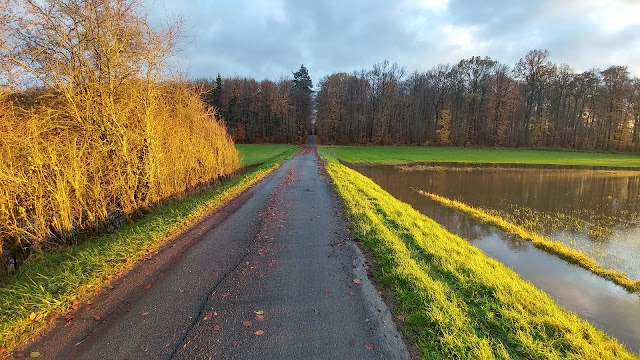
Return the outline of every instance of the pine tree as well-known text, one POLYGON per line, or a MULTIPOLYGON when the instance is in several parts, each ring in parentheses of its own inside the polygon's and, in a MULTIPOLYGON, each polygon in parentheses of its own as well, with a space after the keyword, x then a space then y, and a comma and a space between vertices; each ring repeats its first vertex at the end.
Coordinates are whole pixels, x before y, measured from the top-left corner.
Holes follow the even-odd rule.
POLYGON ((311 127, 311 118, 313 107, 313 100, 312 96, 313 92, 313 85, 307 69, 302 64, 300 69, 294 73, 293 86, 291 92, 292 98, 295 108, 296 115, 295 120, 295 126, 297 133, 290 137, 289 141, 301 141, 305 131, 311 127))
POLYGON ((222 106, 221 96, 222 92, 222 79, 219 73, 218 73, 215 86, 211 94, 211 105, 219 110, 222 106))

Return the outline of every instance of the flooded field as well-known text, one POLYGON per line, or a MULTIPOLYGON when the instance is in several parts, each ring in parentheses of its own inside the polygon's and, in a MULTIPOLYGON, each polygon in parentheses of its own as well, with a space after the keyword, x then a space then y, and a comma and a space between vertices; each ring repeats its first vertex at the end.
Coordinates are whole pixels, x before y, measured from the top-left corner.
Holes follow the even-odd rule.
POLYGON ((478 222, 468 216, 442 206, 416 193, 412 188, 422 189, 493 211, 509 220, 582 250, 609 266, 624 271, 635 279, 640 278, 640 227, 638 215, 640 208, 640 173, 584 170, 490 168, 461 168, 427 167, 412 168, 391 166, 351 166, 369 177, 397 198, 411 205, 455 233, 470 241, 486 253, 507 265, 553 297, 561 305, 579 315, 626 344, 628 348, 637 353, 640 349, 640 295, 627 293, 624 289, 585 270, 535 248, 530 242, 519 240, 492 227, 478 222))

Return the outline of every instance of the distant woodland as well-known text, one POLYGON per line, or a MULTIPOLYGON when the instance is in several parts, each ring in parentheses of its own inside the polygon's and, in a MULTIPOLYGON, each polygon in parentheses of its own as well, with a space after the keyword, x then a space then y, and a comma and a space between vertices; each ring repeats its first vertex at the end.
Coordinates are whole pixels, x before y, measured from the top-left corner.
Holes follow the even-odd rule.
POLYGON ((294 79, 282 79, 278 81, 231 78, 198 81, 206 87, 205 101, 218 110, 234 139, 239 142, 299 142, 310 131, 312 119, 316 121, 315 130, 322 142, 330 144, 390 144, 558 148, 615 151, 640 151, 640 79, 631 77, 626 66, 611 66, 603 70, 596 69, 578 73, 566 64, 557 65, 550 62, 548 50, 531 50, 513 68, 488 58, 473 57, 452 65, 439 65, 425 72, 408 72, 400 66, 386 62, 374 65, 372 69, 346 73, 335 73, 321 79, 314 93, 307 71, 304 67, 294 75, 294 79), (300 78, 306 76, 304 86, 300 87, 300 78))

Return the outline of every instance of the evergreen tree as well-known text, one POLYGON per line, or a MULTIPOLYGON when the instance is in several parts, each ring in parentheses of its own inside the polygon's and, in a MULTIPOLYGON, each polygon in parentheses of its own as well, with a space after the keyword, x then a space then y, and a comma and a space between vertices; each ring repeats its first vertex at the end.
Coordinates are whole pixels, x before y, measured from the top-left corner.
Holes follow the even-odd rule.
POLYGON ((223 108, 222 107, 222 96, 221 98, 222 90, 222 79, 219 73, 218 74, 216 80, 215 86, 212 91, 211 96, 211 105, 216 108, 219 109, 223 108))
POLYGON ((295 109, 295 125, 297 132, 298 141, 302 140, 304 133, 311 127, 311 117, 313 109, 313 100, 312 96, 313 92, 313 85, 307 69, 302 64, 300 69, 294 73, 293 86, 291 91, 291 95, 295 109))

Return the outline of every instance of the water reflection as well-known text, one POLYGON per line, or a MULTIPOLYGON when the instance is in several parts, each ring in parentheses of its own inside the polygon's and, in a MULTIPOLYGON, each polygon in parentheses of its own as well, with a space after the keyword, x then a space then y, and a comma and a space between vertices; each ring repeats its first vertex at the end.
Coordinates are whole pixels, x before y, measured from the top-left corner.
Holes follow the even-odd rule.
POLYGON ((448 167, 416 167, 421 171, 407 171, 406 167, 383 166, 352 166, 357 170, 373 179, 398 198, 424 208, 428 202, 415 195, 411 188, 417 188, 462 201, 473 206, 494 210, 509 220, 521 225, 525 224, 537 231, 585 252, 607 266, 626 273, 630 278, 640 278, 640 172, 620 171, 513 168, 476 167, 472 168, 448 167))
MULTIPOLYGON (((555 202, 568 202, 557 206, 567 209, 583 206, 604 211, 615 208, 637 211, 638 204, 632 200, 638 193, 640 177, 600 176, 605 174, 596 174, 594 179, 589 179, 586 174, 579 174, 575 177, 555 171, 550 172, 542 170, 538 173, 528 170, 520 173, 513 171, 476 173, 459 171, 403 172, 392 166, 352 166, 358 171, 369 177, 398 199, 408 203, 446 228, 466 239, 489 255, 513 269, 520 275, 551 296, 562 306, 580 316, 619 340, 635 353, 640 352, 640 297, 636 294, 631 294, 619 286, 536 248, 530 242, 521 240, 454 210, 442 206, 416 193, 412 188, 421 188, 452 198, 457 198, 473 205, 487 208, 502 206, 506 203, 515 202, 525 206, 536 206, 547 210, 556 208, 555 202), (589 194, 585 199, 578 194, 589 194)), ((611 240, 611 251, 629 252, 628 243, 636 243, 640 234, 640 229, 636 227, 627 231, 622 237, 626 241, 611 240), (636 238, 628 239, 623 236, 636 238)), ((640 252, 630 254, 636 258, 640 252)))

